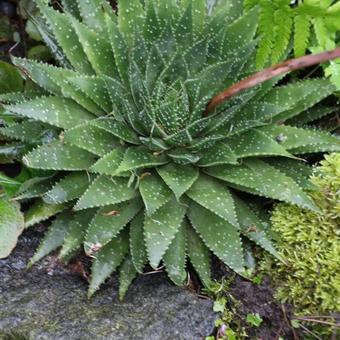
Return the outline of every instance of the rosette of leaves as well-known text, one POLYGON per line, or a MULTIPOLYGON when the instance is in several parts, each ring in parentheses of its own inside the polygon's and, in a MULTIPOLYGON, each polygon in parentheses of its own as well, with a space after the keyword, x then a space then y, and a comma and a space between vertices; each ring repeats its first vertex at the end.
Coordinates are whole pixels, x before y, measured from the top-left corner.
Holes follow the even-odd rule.
POLYGON ((253 38, 257 28, 257 8, 242 16, 242 2, 228 1, 207 6, 205 0, 157 0, 141 2, 137 0, 119 0, 117 15, 104 0, 64 2, 63 11, 53 9, 41 1, 37 3, 59 47, 58 54, 62 52, 63 68, 13 57, 14 63, 47 93, 33 99, 16 101, 12 94, 1 98, 7 102, 6 111, 17 116, 17 122, 0 131, 8 137, 23 140, 34 148, 22 160, 27 167, 41 170, 43 175, 24 184, 17 196, 17 200, 34 200, 25 217, 26 228, 56 215, 31 264, 61 246, 60 259, 67 261, 82 248, 93 259, 89 295, 93 294, 114 271, 118 270, 120 278, 120 296, 124 295, 130 283, 148 264, 156 270, 163 264, 171 280, 178 285, 185 284, 189 262, 207 287, 210 282, 210 256, 214 254, 236 272, 242 274, 245 266, 243 243, 248 239, 276 255, 268 233, 268 224, 239 192, 292 203, 311 210, 318 209, 303 190, 309 186, 306 177, 310 169, 294 155, 340 149, 338 138, 322 132, 296 126, 311 121, 330 109, 312 106, 334 92, 334 86, 326 79, 313 79, 276 87, 277 79, 248 90, 220 105, 208 114, 204 113, 208 102, 220 91, 255 71, 256 42, 253 38))

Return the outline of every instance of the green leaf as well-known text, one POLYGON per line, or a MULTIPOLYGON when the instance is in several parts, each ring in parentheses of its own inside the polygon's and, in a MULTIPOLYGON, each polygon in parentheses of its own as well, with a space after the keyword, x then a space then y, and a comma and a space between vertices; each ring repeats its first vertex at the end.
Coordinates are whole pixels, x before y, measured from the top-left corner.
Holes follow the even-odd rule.
POLYGON ((118 140, 110 133, 95 126, 90 123, 86 123, 65 131, 64 135, 64 141, 67 143, 85 150, 90 152, 99 156, 103 156, 110 152, 114 148, 120 145, 118 140))
POLYGON ((253 41, 257 28, 259 17, 259 13, 258 8, 254 8, 236 20, 230 25, 226 27, 225 34, 225 38, 223 42, 223 46, 221 47, 221 51, 223 54, 230 53, 230 51, 237 51, 240 46, 244 46, 249 43, 253 41))
POLYGON ((73 217, 69 222, 69 229, 65 237, 62 248, 58 257, 62 260, 66 260, 69 256, 71 254, 75 251, 81 248, 85 238, 86 231, 90 223, 96 212, 96 209, 90 209, 79 212, 76 212, 73 217))
POLYGON ((208 167, 217 165, 228 164, 238 164, 236 155, 228 144, 221 142, 217 143, 212 147, 203 152, 203 157, 198 161, 198 166, 203 167, 208 167))
POLYGON ((24 218, 22 213, 21 213, 19 204, 15 202, 11 202, 4 199, 0 199, 0 259, 8 257, 17 243, 19 237, 24 229, 24 218))
POLYGON ((179 48, 184 48, 186 49, 187 47, 192 45, 193 39, 193 10, 191 1, 190 0, 188 4, 185 3, 187 2, 182 2, 182 6, 185 6, 184 10, 175 27, 174 31, 177 44, 179 48))
POLYGON ((86 151, 73 146, 68 145, 58 141, 52 143, 43 145, 32 151, 24 156, 23 161, 25 165, 29 167, 38 169, 61 170, 68 170, 72 171, 85 170, 89 168, 95 161, 96 159, 94 155, 86 151))
POLYGON ((123 300, 128 289, 132 282, 136 277, 138 273, 132 261, 131 256, 127 256, 124 260, 121 266, 119 276, 119 300, 123 300))
POLYGON ((328 79, 320 79, 314 78, 316 79, 309 79, 296 83, 292 83, 287 85, 274 88, 267 93, 261 100, 267 103, 271 103, 281 108, 282 113, 276 114, 271 118, 269 117, 270 123, 282 122, 293 117, 310 108, 334 92, 335 88, 328 79))
POLYGON ((170 245, 176 234, 178 232, 186 211, 186 207, 183 203, 179 203, 174 199, 172 199, 151 216, 146 216, 144 223, 144 233, 150 264, 153 268, 157 268, 163 256, 170 245))
POLYGON ((70 222, 72 215, 68 210, 67 212, 60 214, 48 229, 46 233, 34 255, 30 260, 28 267, 30 267, 34 264, 53 251, 60 247, 61 247, 68 232, 70 227, 70 222))
POLYGON ((289 118, 286 122, 287 124, 292 126, 293 125, 303 126, 303 125, 317 120, 332 113, 338 109, 335 107, 315 106, 290 119, 289 118))
POLYGON ((238 227, 238 223, 233 199, 227 186, 222 182, 214 179, 201 173, 198 179, 186 193, 191 199, 198 203, 202 206, 216 214, 220 217, 224 219, 234 226, 238 227))
POLYGON ((170 153, 169 151, 167 154, 173 161, 173 162, 181 165, 185 165, 194 164, 198 162, 200 158, 200 156, 192 152, 187 152, 181 148, 176 148, 178 149, 172 149, 170 153))
POLYGON ((3 194, 2 190, 4 191, 8 198, 14 197, 20 188, 20 187, 22 183, 19 181, 7 176, 1 172, 0 173, 0 195, 3 194))
POLYGON ((22 184, 15 198, 17 200, 29 199, 33 198, 40 197, 46 193, 48 191, 55 185, 56 179, 52 176, 50 177, 36 177, 29 179, 22 184))
POLYGON ((122 202, 130 200, 136 196, 136 191, 128 186, 128 180, 121 178, 114 178, 109 176, 101 175, 95 179, 91 185, 77 203, 75 207, 76 210, 80 210, 95 207, 99 207, 122 202))
MULTIPOLYGON (((78 2, 73 0, 62 0, 62 4, 64 11, 65 11, 80 20, 81 18, 79 9, 80 3, 78 5, 78 2)), ((90 13, 91 13, 91 11, 87 12, 90 13)), ((89 2, 88 4, 90 4, 89 2)))
POLYGON ((73 26, 80 42, 86 55, 97 75, 101 75, 102 74, 114 77, 117 75, 116 70, 112 65, 111 61, 114 57, 112 51, 110 43, 107 41, 106 36, 101 33, 96 32, 90 29, 86 26, 75 19, 71 19, 73 26))
POLYGON ((67 202, 71 201, 82 196, 91 183, 93 179, 90 175, 85 172, 77 172, 69 174, 62 179, 50 190, 44 194, 43 199, 46 203, 51 204, 55 204, 67 202))
POLYGON ((203 31, 205 26, 206 10, 206 0, 192 0, 193 21, 193 28, 194 36, 200 36, 203 31))
POLYGON ((203 241, 214 254, 233 270, 240 274, 244 272, 243 249, 238 229, 236 228, 228 222, 206 209, 192 202, 188 211, 188 216, 192 225, 201 236, 203 241))
POLYGON ((106 85, 104 78, 96 76, 88 76, 72 75, 67 78, 67 81, 72 84, 72 88, 78 89, 94 102, 97 106, 101 108, 104 112, 109 113, 112 111, 112 105, 111 101, 106 85))
POLYGON ((272 166, 276 168, 287 176, 292 178, 301 188, 314 191, 315 187, 309 179, 312 174, 312 167, 302 162, 297 161, 292 159, 286 159, 280 158, 274 157, 276 158, 265 158, 265 162, 272 166))
POLYGON ((279 125, 271 125, 269 126, 261 127, 260 130, 272 139, 281 141, 280 143, 285 149, 293 151, 293 150, 306 147, 311 151, 308 152, 331 151, 340 151, 340 139, 325 132, 313 130, 298 128, 290 126, 279 125))
POLYGON ((13 92, 21 92, 23 89, 23 80, 20 73, 18 69, 11 65, 2 61, 0 61, 0 94, 4 93, 13 92))
POLYGON ((108 243, 119 234, 119 233, 135 216, 142 208, 142 204, 140 199, 135 199, 127 202, 112 205, 100 209, 92 221, 86 235, 85 244, 85 252, 89 255, 91 255, 91 250, 94 245, 101 248, 108 243))
POLYGON ((0 145, 0 162, 4 164, 7 163, 13 163, 14 160, 18 160, 21 159, 22 155, 28 152, 31 148, 30 146, 21 142, 15 142, 11 143, 7 143, 2 145, 0 145))
POLYGON ((10 93, 0 94, 0 101, 7 104, 13 104, 22 102, 26 100, 34 99, 42 96, 42 91, 36 90, 30 90, 28 89, 24 92, 14 92, 10 93))
POLYGON ((122 33, 129 44, 131 46, 133 42, 134 36, 136 32, 141 31, 142 24, 144 15, 144 11, 140 0, 119 0, 118 5, 118 10, 119 14, 118 17, 118 23, 120 32, 122 33))
POLYGON ((38 200, 34 202, 34 203, 25 213, 25 228, 28 228, 38 223, 45 221, 51 217, 66 209, 68 206, 65 204, 48 204, 42 201, 43 200, 38 200))
POLYGON ((117 170, 123 159, 125 151, 125 149, 121 147, 117 147, 103 157, 98 160, 90 169, 92 171, 96 173, 107 175, 114 175, 117 171, 117 170))
POLYGON ((48 124, 36 121, 32 121, 28 120, 21 123, 11 125, 4 128, 0 128, 0 133, 7 137, 19 140, 26 142, 30 144, 38 144, 43 143, 50 142, 57 138, 60 132, 60 130, 48 124))
POLYGON ((275 257, 280 258, 276 250, 273 245, 273 242, 267 234, 268 225, 266 226, 250 208, 240 199, 234 195, 233 197, 234 199, 236 210, 242 234, 270 253, 275 257))
POLYGON ((200 71, 201 71, 206 62, 207 57, 208 39, 206 36, 205 38, 200 40, 194 44, 191 48, 187 50, 184 56, 184 57, 187 62, 191 74, 196 74, 200 71))
POLYGON ((270 138, 264 133, 256 129, 252 129, 240 135, 236 135, 226 140, 226 144, 232 149, 235 155, 239 158, 259 156, 277 156, 294 157, 289 152, 288 153, 282 144, 282 146, 274 140, 270 138))
POLYGON ((170 188, 174 193, 177 199, 178 200, 193 184, 197 179, 199 174, 197 169, 193 166, 189 165, 182 165, 171 163, 165 166, 157 168, 157 171, 164 181, 170 188))
POLYGON ((64 96, 72 99, 81 106, 97 116, 104 114, 103 110, 86 95, 69 81, 78 74, 70 69, 61 68, 31 60, 13 57, 12 58, 13 63, 29 74, 30 78, 41 87, 50 93, 59 96, 64 96))
POLYGON ((167 273, 170 278, 175 284, 179 286, 184 285, 187 275, 185 267, 186 263, 186 231, 184 226, 182 225, 179 230, 176 234, 174 238, 166 252, 163 259, 167 273))
POLYGON ((104 10, 108 10, 112 11, 112 8, 109 9, 109 4, 104 0, 96 0, 86 1, 78 0, 74 2, 76 2, 78 6, 81 16, 85 24, 95 30, 103 32, 104 10))
POLYGON ((160 36, 162 29, 157 11, 156 10, 156 6, 157 6, 155 1, 146 1, 145 6, 145 16, 146 14, 143 36, 144 36, 146 40, 151 41, 155 38, 157 38, 160 36))
POLYGON ((51 93, 59 96, 63 94, 60 86, 55 82, 61 77, 66 77, 71 75, 76 72, 71 70, 60 68, 47 64, 27 59, 16 57, 13 56, 11 59, 14 65, 15 65, 29 75, 32 80, 41 87, 47 91, 51 93))
MULTIPOLYGON (((213 310, 216 313, 222 313, 224 312, 226 308, 227 298, 225 297, 221 297, 214 301, 213 310)), ((228 340, 234 340, 229 338, 228 336, 228 340)))
POLYGON ((130 224, 130 251, 133 263, 136 269, 140 273, 142 273, 144 268, 147 261, 147 254, 143 231, 144 216, 144 212, 142 209, 135 217, 130 224))
POLYGON ((121 80, 124 84, 129 85, 128 78, 128 73, 129 57, 126 52, 128 49, 125 41, 115 22, 110 18, 106 15, 106 24, 109 35, 109 39, 114 56, 114 60, 121 80))
POLYGON ((158 175, 153 173, 149 173, 140 180, 139 189, 141 195, 143 199, 146 211, 148 215, 151 215, 162 206, 169 201, 172 195, 172 192, 158 175))
POLYGON ((228 182, 232 185, 235 184, 239 189, 247 191, 249 187, 251 193, 256 193, 262 196, 279 200, 295 204, 304 208, 316 211, 320 211, 319 210, 314 203, 300 187, 295 183, 293 179, 285 175, 275 168, 270 166, 262 161, 253 159, 243 160, 243 165, 236 166, 230 165, 209 168, 206 172, 212 176, 228 182))
POLYGON ((246 320, 248 324, 250 324, 252 326, 259 327, 263 321, 263 320, 259 314, 258 313, 254 314, 255 313, 249 313, 251 314, 247 314, 246 320))
POLYGON ((69 16, 66 15, 54 10, 43 4, 43 1, 39 0, 37 3, 41 11, 48 22, 60 47, 62 48, 63 52, 69 60, 74 68, 81 73, 88 74, 93 74, 94 72, 91 66, 80 42, 79 41, 78 36, 73 26, 69 16))
POLYGON ((85 122, 94 118, 95 117, 72 100, 60 97, 44 97, 18 104, 5 107, 10 112, 22 116, 30 118, 62 128, 68 129, 69 128, 85 122))
POLYGON ((153 154, 150 150, 143 146, 138 147, 132 147, 128 148, 124 155, 123 160, 118 168, 116 173, 120 173, 122 172, 134 170, 142 168, 153 167, 165 164, 169 162, 166 156, 162 154, 153 154))
POLYGON ((209 288, 212 282, 211 279, 211 271, 210 256, 209 249, 205 245, 201 239, 193 229, 188 223, 186 223, 187 237, 187 242, 188 254, 191 263, 198 274, 202 282, 206 288, 209 288))
POLYGON ((251 101, 244 105, 230 109, 231 113, 226 115, 226 119, 224 123, 220 125, 219 120, 217 120, 215 133, 219 134, 223 134, 226 136, 240 135, 242 133, 252 128, 265 125, 268 121, 270 122, 279 114, 288 109, 279 103, 271 103, 263 102, 251 101))
POLYGON ((122 140, 131 144, 139 144, 139 140, 137 134, 129 127, 125 124, 114 119, 110 118, 102 118, 95 120, 91 121, 91 124, 108 132, 109 132, 118 138, 122 140))
POLYGON ((100 286, 116 269, 120 265, 128 251, 128 239, 126 233, 122 233, 115 238, 96 254, 92 265, 91 272, 91 276, 90 285, 88 293, 89 297, 90 297, 98 290, 100 286))

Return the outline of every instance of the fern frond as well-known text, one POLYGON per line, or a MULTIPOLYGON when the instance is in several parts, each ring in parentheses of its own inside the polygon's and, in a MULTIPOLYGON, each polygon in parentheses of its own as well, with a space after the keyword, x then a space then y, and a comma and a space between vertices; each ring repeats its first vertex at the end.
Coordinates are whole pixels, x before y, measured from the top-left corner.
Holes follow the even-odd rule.
POLYGON ((295 15, 294 22, 294 52, 297 57, 304 55, 307 48, 311 32, 311 17, 305 14, 300 14, 296 16, 295 15))
POLYGON ((270 1, 262 0, 259 2, 261 6, 261 11, 259 17, 259 29, 260 41, 257 53, 256 60, 256 64, 259 69, 263 68, 267 62, 271 54, 274 41, 274 30, 270 28, 272 24, 273 19, 275 11, 270 1))

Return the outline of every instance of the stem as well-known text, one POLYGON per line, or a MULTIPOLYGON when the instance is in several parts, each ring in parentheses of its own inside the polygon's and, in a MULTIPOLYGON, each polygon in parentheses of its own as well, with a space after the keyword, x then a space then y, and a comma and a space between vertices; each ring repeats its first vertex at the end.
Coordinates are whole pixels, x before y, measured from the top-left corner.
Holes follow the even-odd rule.
POLYGON ((280 64, 275 65, 258 72, 243 80, 233 85, 214 97, 208 105, 205 113, 204 114, 205 116, 212 112, 216 107, 231 97, 234 96, 240 92, 253 87, 277 76, 300 69, 308 67, 328 61, 335 59, 340 58, 340 48, 336 48, 336 49, 317 54, 305 56, 288 60, 280 64))

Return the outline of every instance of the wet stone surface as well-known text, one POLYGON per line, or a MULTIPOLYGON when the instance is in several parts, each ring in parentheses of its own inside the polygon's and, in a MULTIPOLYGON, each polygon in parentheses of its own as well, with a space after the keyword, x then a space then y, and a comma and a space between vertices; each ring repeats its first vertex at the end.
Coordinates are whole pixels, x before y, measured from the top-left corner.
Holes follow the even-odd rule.
POLYGON ((117 287, 115 283, 108 284, 90 300, 87 300, 87 284, 78 276, 67 272, 58 265, 51 265, 51 261, 47 261, 27 271, 26 266, 27 260, 32 254, 38 242, 36 238, 23 236, 19 245, 12 256, 5 260, 0 260, 0 339, 18 339, 41 340, 116 339, 202 339, 213 331, 215 315, 212 311, 212 301, 200 299, 188 291, 174 286, 161 274, 144 276, 137 279, 130 289, 124 301, 120 303, 117 296, 117 287))

